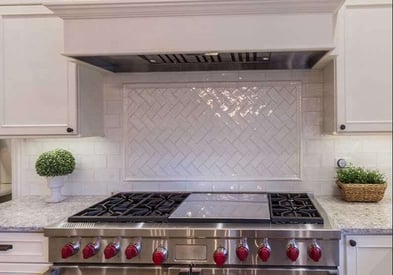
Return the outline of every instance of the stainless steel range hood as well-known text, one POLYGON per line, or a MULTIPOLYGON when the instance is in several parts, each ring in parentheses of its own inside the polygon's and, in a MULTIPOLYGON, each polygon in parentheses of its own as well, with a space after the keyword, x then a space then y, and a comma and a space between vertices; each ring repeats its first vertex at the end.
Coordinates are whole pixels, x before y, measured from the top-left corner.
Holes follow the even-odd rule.
POLYGON ((310 69, 327 51, 305 51, 303 52, 254 52, 232 53, 216 53, 180 54, 159 54, 137 55, 101 56, 74 56, 74 58, 116 73, 121 72, 148 72, 183 71, 199 71, 222 70, 254 70, 297 69, 310 69))
POLYGON ((276 69, 310 69, 329 51, 335 48, 334 29, 336 12, 342 4, 344 0, 208 0, 124 0, 82 1, 73 1, 54 2, 45 5, 64 20, 64 55, 92 64, 113 72, 197 71, 202 70, 253 70, 276 69))

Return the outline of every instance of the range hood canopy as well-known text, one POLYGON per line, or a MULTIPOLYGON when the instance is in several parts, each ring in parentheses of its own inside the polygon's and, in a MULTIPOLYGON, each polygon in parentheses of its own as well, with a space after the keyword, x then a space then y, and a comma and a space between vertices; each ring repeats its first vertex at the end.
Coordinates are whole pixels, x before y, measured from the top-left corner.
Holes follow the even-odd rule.
POLYGON ((335 46, 334 39, 335 13, 345 0, 170 0, 125 0, 81 1, 75 0, 49 3, 47 7, 64 20, 64 55, 92 64, 113 72, 181 71, 214 70, 308 69, 313 67, 321 57, 335 46))
POLYGON ((311 69, 315 64, 327 51, 304 51, 302 52, 253 52, 231 53, 217 53, 169 54, 124 55, 114 56, 74 56, 76 59, 115 73, 130 72, 158 72, 181 71, 206 71, 217 70, 221 71, 228 70, 272 70, 295 69, 311 69))

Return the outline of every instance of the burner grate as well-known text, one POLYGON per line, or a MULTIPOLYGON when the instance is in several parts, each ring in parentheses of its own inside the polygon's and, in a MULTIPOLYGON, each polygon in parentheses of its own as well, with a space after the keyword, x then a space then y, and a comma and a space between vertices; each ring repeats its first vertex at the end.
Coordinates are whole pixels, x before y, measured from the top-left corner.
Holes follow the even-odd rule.
POLYGON ((118 193, 92 206, 87 208, 76 214, 68 218, 68 222, 167 222, 168 217, 187 197, 190 193, 118 193))
POLYGON ((304 193, 269 193, 269 199, 271 219, 271 223, 289 224, 304 224, 306 223, 323 224, 323 219, 317 209, 312 202, 308 194, 304 193))

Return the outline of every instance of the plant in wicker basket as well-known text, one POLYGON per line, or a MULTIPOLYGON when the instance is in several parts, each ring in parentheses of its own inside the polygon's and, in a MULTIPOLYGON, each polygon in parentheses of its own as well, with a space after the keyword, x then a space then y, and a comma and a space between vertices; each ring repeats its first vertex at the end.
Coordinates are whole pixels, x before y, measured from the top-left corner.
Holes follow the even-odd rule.
POLYGON ((341 191, 342 198, 346 201, 359 202, 377 202, 381 200, 387 187, 385 176, 380 171, 367 169, 360 167, 356 167, 351 165, 344 168, 337 169, 337 180, 336 182, 341 191))

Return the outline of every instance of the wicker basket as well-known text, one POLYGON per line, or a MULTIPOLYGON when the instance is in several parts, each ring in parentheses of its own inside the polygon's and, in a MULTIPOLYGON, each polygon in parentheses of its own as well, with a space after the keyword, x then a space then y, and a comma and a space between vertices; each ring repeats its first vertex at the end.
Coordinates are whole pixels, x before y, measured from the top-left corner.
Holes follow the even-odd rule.
POLYGON ((336 183, 341 191, 342 199, 346 201, 355 202, 377 202, 381 200, 387 187, 387 183, 379 184, 355 184, 357 183, 344 184, 338 181, 336 183))

